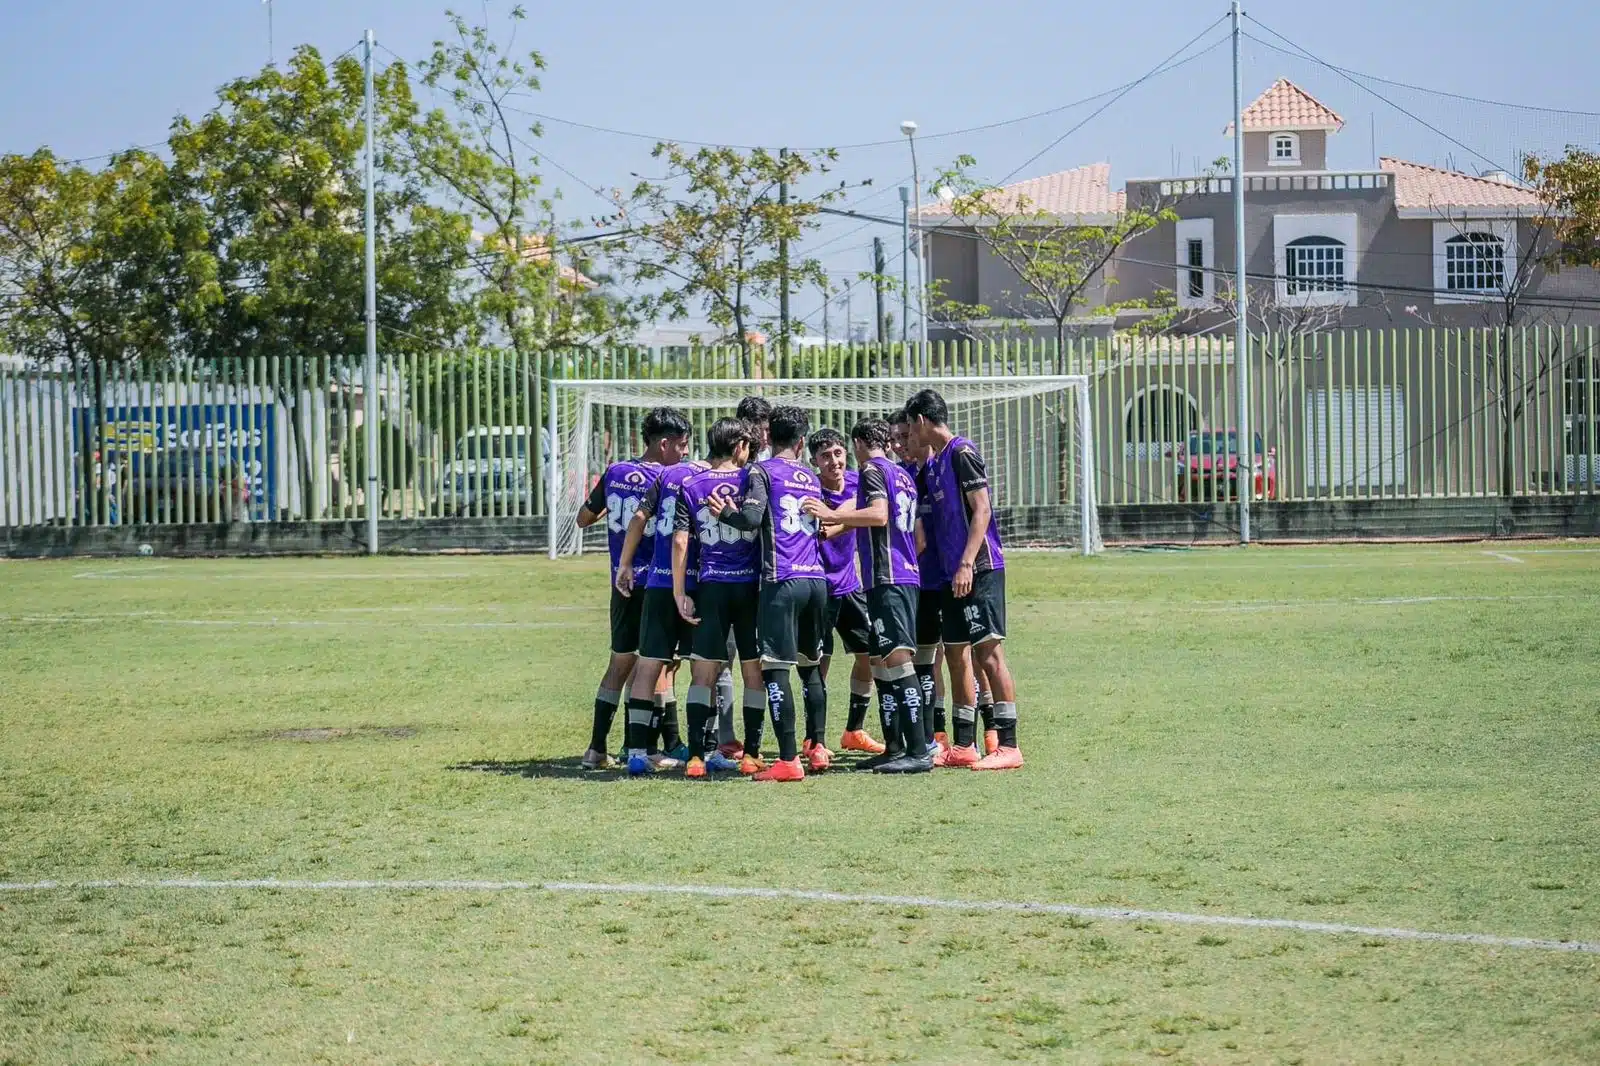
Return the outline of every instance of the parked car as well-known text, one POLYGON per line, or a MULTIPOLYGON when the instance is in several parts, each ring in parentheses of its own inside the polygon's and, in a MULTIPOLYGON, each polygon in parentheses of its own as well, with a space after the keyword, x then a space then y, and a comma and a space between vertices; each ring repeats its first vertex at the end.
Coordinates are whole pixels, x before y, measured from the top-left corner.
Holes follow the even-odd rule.
MULTIPOLYGON (((1177 454, 1178 472, 1178 496, 1180 500, 1203 501, 1232 500, 1238 497, 1240 450, 1239 435, 1237 429, 1192 431, 1185 446, 1180 446, 1177 454)), ((1263 451, 1263 442, 1260 434, 1254 434, 1250 467, 1253 500, 1272 500, 1277 498, 1275 449, 1263 451)))
POLYGON ((474 427, 457 442, 445 483, 440 486, 440 510, 463 514, 498 515, 532 512, 537 487, 533 483, 529 447, 530 437, 538 437, 543 458, 547 463, 549 454, 547 432, 523 426, 474 427))

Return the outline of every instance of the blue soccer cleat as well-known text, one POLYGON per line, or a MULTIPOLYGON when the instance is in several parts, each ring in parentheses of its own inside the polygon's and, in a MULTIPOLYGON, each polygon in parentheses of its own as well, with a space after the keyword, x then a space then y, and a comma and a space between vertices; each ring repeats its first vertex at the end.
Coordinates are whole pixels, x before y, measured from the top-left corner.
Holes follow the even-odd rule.
POLYGON ((678 745, 665 752, 666 757, 673 760, 680 765, 687 763, 693 754, 686 743, 680 742, 678 745))
POLYGON ((719 752, 715 752, 705 758, 705 767, 708 772, 738 772, 741 763, 737 760, 728 758, 719 752))
POLYGON ((631 753, 628 757, 626 767, 629 776, 643 776, 653 772, 654 767, 647 754, 641 753, 631 753))

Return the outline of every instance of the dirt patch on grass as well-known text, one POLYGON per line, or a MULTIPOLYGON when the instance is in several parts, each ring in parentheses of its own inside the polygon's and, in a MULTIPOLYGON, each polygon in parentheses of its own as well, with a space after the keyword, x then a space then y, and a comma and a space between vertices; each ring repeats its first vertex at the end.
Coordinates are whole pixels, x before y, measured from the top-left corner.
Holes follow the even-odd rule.
POLYGON ((360 727, 348 728, 322 727, 289 729, 270 732, 264 735, 264 739, 305 742, 317 742, 365 738, 388 739, 403 739, 417 736, 417 728, 402 726, 390 727, 360 727))

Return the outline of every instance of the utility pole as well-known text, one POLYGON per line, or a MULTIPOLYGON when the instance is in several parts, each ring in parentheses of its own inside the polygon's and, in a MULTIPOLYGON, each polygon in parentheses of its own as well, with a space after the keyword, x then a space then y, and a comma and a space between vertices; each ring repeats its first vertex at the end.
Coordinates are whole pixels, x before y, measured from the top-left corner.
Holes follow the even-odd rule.
POLYGON ((831 338, 829 312, 830 295, 825 284, 822 289, 823 301, 822 311, 823 315, 823 331, 825 348, 831 345, 831 338))
POLYGON ((788 195, 787 171, 788 149, 780 149, 780 168, 781 172, 779 188, 780 223, 779 251, 780 285, 780 353, 787 358, 789 347, 790 325, 788 239, 782 233, 786 232, 788 195))
POLYGON ((876 336, 878 344, 882 345, 887 342, 887 325, 885 317, 884 296, 884 277, 886 270, 886 262, 882 238, 873 237, 873 282, 876 310, 876 336))
POLYGON ((901 340, 902 345, 908 344, 909 294, 910 242, 909 232, 910 190, 904 186, 899 186, 899 192, 902 208, 902 301, 901 340))
POLYGON ((845 295, 844 299, 846 312, 845 335, 846 344, 853 344, 853 319, 852 282, 849 278, 844 283, 845 295))
POLYGON ((1236 282, 1235 333, 1234 356, 1237 394, 1239 443, 1237 488, 1239 499, 1239 532, 1241 546, 1250 544, 1250 504, 1254 489, 1254 453, 1249 414, 1249 354, 1245 202, 1245 176, 1243 170, 1243 104, 1241 50, 1241 14, 1239 0, 1232 0, 1230 12, 1232 33, 1234 121, 1234 193, 1236 282))
POLYGON ((366 349, 363 378, 363 404, 366 481, 365 499, 368 554, 378 553, 378 475, 377 378, 375 248, 375 171, 373 33, 369 28, 364 35, 365 96, 365 303, 366 349))
POLYGON ((269 65, 275 65, 274 0, 262 0, 267 10, 269 45, 269 65))

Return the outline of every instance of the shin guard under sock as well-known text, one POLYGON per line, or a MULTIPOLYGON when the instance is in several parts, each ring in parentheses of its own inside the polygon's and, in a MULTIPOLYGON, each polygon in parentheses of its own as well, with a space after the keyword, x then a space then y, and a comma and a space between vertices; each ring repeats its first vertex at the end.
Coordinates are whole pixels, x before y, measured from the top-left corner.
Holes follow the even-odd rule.
POLYGON ((1017 748, 1016 720, 1017 718, 1015 702, 1001 702, 994 705, 994 718, 998 736, 999 745, 1003 748, 1017 748))
POLYGON ((850 683, 850 700, 846 728, 847 733, 860 730, 865 726, 865 718, 871 707, 873 687, 871 682, 860 682, 852 679, 850 683))
POLYGON ((747 756, 760 757, 765 718, 768 712, 767 697, 764 691, 754 691, 746 690, 744 694, 743 711, 743 737, 744 751, 747 756))
POLYGON ((630 753, 650 751, 652 742, 652 726, 657 710, 652 699, 638 699, 630 697, 627 702, 627 719, 625 729, 625 745, 630 753))
POLYGON ((592 750, 604 753, 609 742, 609 733, 622 697, 621 691, 606 689, 602 687, 596 693, 590 745, 592 750))
POLYGON ((922 699, 923 687, 914 667, 907 663, 899 666, 883 668, 884 682, 893 687, 896 706, 896 718, 899 734, 907 754, 918 759, 926 755, 928 741, 922 714, 922 699))
POLYGON ((967 747, 975 745, 976 741, 977 716, 975 709, 971 706, 957 706, 954 711, 954 735, 952 739, 953 744, 958 747, 967 747))
POLYGON ((713 707, 714 693, 710 687, 691 684, 688 691, 686 707, 688 734, 688 741, 692 755, 705 756, 716 750, 715 738, 710 726, 714 713, 713 707))
POLYGON ((905 753, 905 746, 900 733, 900 723, 898 709, 898 695, 896 683, 883 676, 883 668, 875 666, 874 671, 877 676, 876 685, 878 692, 880 725, 883 731, 882 739, 886 749, 884 755, 892 757, 905 753))
POLYGON ((827 693, 819 666, 802 666, 797 669, 802 686, 805 715, 805 738, 815 744, 826 746, 827 693))
POLYGON ((785 668, 763 670, 763 678, 766 685, 768 707, 778 745, 778 757, 781 762, 796 759, 798 752, 796 734, 796 709, 790 682, 790 670, 785 668))

